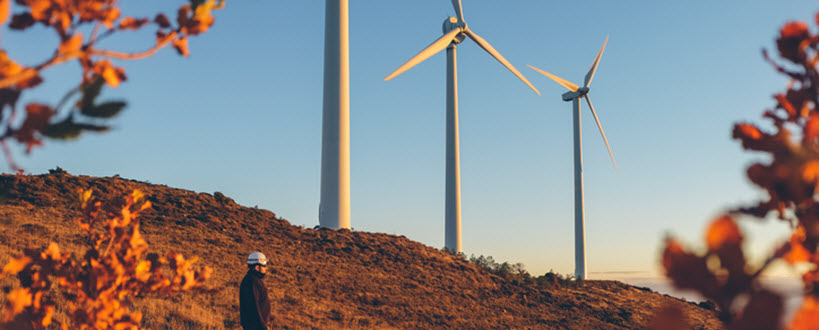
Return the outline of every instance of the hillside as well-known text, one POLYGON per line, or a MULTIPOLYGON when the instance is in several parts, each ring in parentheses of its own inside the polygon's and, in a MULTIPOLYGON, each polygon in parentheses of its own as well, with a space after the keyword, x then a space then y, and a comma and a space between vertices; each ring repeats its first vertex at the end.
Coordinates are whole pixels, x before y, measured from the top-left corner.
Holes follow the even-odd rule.
MULTIPOLYGON (((90 188, 102 196, 121 196, 136 188, 142 190, 154 206, 141 216, 141 230, 152 251, 163 253, 170 250, 201 257, 199 262, 214 269, 211 283, 218 291, 209 295, 184 294, 169 298, 143 298, 135 306, 145 314, 144 325, 151 328, 238 328, 238 284, 246 270, 245 261, 247 253, 258 249, 272 259, 272 272, 265 279, 271 294, 275 324, 283 328, 540 328, 602 329, 643 328, 657 309, 672 303, 682 307, 695 328, 720 328, 713 312, 679 300, 617 282, 605 281, 586 281, 581 285, 540 289, 506 280, 460 258, 399 236, 344 230, 317 230, 293 226, 270 211, 240 206, 220 193, 200 193, 118 178, 99 178, 56 173, 33 176, 0 175, 0 266, 25 247, 44 246, 52 240, 68 251, 81 253, 84 235, 74 221, 78 215, 77 191, 90 188)), ((0 284, 6 291, 14 281, 5 278, 0 284)), ((4 303, 5 295, 0 295, 0 303, 4 303)))

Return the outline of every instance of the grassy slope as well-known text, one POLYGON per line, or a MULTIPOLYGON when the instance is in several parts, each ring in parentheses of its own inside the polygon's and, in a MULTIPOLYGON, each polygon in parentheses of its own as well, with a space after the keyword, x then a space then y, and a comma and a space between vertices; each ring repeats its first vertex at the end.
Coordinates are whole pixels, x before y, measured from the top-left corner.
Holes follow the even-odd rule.
MULTIPOLYGON (((240 206, 220 194, 211 195, 116 178, 97 178, 60 174, 33 176, 0 176, 0 265, 5 264, 13 254, 28 246, 44 246, 53 240, 66 250, 81 254, 83 237, 74 220, 77 215, 76 191, 90 188, 105 196, 121 196, 133 189, 142 189, 153 203, 153 209, 143 213, 141 231, 155 253, 173 250, 188 256, 199 255, 200 262, 214 269, 212 283, 219 291, 209 295, 185 294, 173 297, 139 299, 135 306, 145 314, 144 325, 153 328, 238 328, 238 284, 246 269, 244 263, 247 253, 258 249, 272 259, 272 273, 265 278, 272 298, 275 321, 280 327, 357 328, 491 328, 641 328, 650 321, 655 310, 668 304, 676 304, 683 307, 695 328, 718 328, 719 324, 712 312, 678 300, 616 282, 588 281, 578 287, 542 290, 509 282, 459 258, 400 236, 375 233, 305 229, 291 225, 270 211, 240 206)), ((15 280, 3 279, 0 283, 6 290, 15 280)), ((0 294, 0 304, 6 297, 0 294)))

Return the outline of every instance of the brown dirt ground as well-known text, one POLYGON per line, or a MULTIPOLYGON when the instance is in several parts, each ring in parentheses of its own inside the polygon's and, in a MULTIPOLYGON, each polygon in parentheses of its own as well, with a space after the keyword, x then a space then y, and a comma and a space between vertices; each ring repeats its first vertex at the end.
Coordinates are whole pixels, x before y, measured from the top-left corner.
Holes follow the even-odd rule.
MULTIPOLYGON (((694 329, 722 328, 713 312, 679 300, 614 281, 586 281, 577 286, 542 289, 510 282, 460 258, 400 236, 344 230, 309 229, 291 225, 268 210, 243 207, 219 193, 200 193, 114 177, 101 178, 60 174, 33 175, 0 175, 0 266, 26 247, 43 247, 53 240, 64 249, 82 255, 85 240, 75 221, 78 214, 77 191, 90 188, 101 196, 120 197, 135 189, 142 189, 154 206, 141 216, 141 229, 153 252, 177 251, 187 256, 198 255, 201 263, 215 269, 210 283, 218 290, 208 295, 186 293, 172 297, 151 297, 138 299, 134 306, 145 314, 143 325, 155 329, 238 328, 238 284, 246 270, 245 261, 247 253, 258 249, 272 259, 272 273, 265 278, 273 304, 273 317, 276 328, 455 328, 460 329, 483 328, 600 329, 644 328, 658 309, 670 305, 682 307, 694 329)), ((17 284, 15 279, 7 278, 0 281, 5 292, 17 284)), ((58 305, 58 320, 66 317, 58 305)), ((2 293, 0 304, 6 301, 2 293)))

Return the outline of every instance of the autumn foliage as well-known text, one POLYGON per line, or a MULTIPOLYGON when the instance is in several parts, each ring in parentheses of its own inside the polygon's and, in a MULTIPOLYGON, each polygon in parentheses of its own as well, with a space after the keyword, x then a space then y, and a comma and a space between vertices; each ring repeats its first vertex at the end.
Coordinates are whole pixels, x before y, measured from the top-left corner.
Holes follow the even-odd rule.
POLYGON ((148 253, 148 244, 141 237, 137 218, 142 211, 152 206, 138 189, 123 199, 102 202, 95 197, 90 189, 80 192, 83 216, 78 220, 78 225, 87 233, 89 246, 84 255, 79 258, 70 253, 64 253, 55 242, 43 249, 26 249, 21 256, 12 259, 0 272, 0 277, 17 275, 20 285, 8 293, 0 322, 0 328, 21 329, 46 327, 52 324, 56 302, 55 291, 69 302, 68 311, 70 324, 60 324, 65 329, 139 329, 142 313, 130 309, 133 298, 151 294, 169 294, 189 290, 208 290, 203 286, 212 271, 207 267, 194 268, 193 264, 198 258, 186 259, 180 254, 168 252, 164 258, 155 253, 148 253))
MULTIPOLYGON (((808 271, 803 274, 805 293, 804 303, 789 326, 793 329, 815 329, 819 324, 819 216, 819 200, 816 195, 819 182, 819 94, 819 34, 811 32, 806 22, 789 22, 781 29, 776 44, 781 60, 774 60, 763 50, 764 57, 776 71, 789 77, 790 81, 784 92, 774 95, 776 106, 763 112, 762 117, 770 123, 771 130, 749 123, 739 123, 734 126, 732 137, 741 142, 744 149, 765 154, 767 160, 752 164, 747 170, 747 177, 752 183, 766 191, 768 196, 754 205, 735 209, 711 222, 705 234, 707 252, 699 254, 690 251, 674 238, 667 238, 662 258, 662 263, 667 275, 678 288, 694 289, 719 306, 721 320, 731 329, 771 329, 780 327, 783 310, 783 298, 760 285, 759 276, 773 260, 781 259, 792 265, 806 264, 808 271), (770 257, 763 265, 755 267, 747 263, 742 248, 743 236, 737 222, 740 217, 762 219, 773 217, 790 225, 793 230, 790 239, 770 250, 770 257), (745 305, 737 310, 737 303, 747 298, 745 305)), ((819 26, 819 14, 814 18, 819 26)))
POLYGON ((182 56, 189 56, 188 38, 205 32, 215 23, 211 12, 224 7, 224 0, 190 0, 178 9, 175 21, 161 13, 152 18, 126 16, 119 10, 118 0, 15 0, 13 6, 11 0, 0 0, 0 26, 7 23, 10 30, 23 31, 35 25, 43 25, 57 34, 59 42, 53 54, 30 66, 24 66, 10 58, 4 49, 0 49, 0 143, 6 159, 13 170, 20 170, 13 160, 8 141, 14 141, 25 147, 26 153, 43 144, 43 138, 68 139, 75 138, 84 132, 103 132, 110 129, 105 120, 117 115, 126 106, 122 101, 110 101, 99 103, 95 101, 103 85, 114 88, 127 79, 126 70, 111 60, 135 60, 150 57, 165 46, 171 46, 182 56), (77 87, 72 89, 55 105, 32 102, 18 108, 18 101, 24 91, 35 88, 43 82, 42 72, 51 67, 73 61, 79 62, 82 71, 77 87), (156 29, 155 39, 146 43, 146 51, 130 53, 101 48, 98 42, 124 31, 138 30, 149 27, 156 29))

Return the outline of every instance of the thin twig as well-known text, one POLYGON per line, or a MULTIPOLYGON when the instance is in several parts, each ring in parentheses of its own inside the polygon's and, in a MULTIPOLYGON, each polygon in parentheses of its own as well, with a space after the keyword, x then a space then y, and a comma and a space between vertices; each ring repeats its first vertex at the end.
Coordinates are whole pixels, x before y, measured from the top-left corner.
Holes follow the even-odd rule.
POLYGON ((96 41, 97 36, 101 23, 98 21, 97 21, 90 37, 88 42, 88 46, 89 46, 93 45, 96 41))
POLYGON ((8 147, 6 143, 6 138, 2 138, 1 140, 0 138, 0 146, 2 146, 2 149, 7 162, 12 170, 15 173, 21 170, 14 161, 13 156, 10 149, 8 147))
MULTIPOLYGON (((116 29, 109 29, 107 30, 101 34, 99 36, 95 41, 96 42, 98 42, 104 39, 113 34, 113 33, 117 31, 116 29)), ((90 43, 89 46, 91 45, 90 43)))
POLYGON ((60 112, 60 108, 62 108, 69 98, 75 94, 80 91, 82 84, 81 84, 74 88, 73 88, 68 92, 66 94, 59 102, 55 108, 58 114, 60 112))
POLYGON ((126 53, 114 51, 107 50, 93 49, 88 49, 88 53, 92 55, 102 56, 125 60, 136 60, 145 58, 149 57, 153 55, 159 50, 169 44, 173 39, 172 37, 157 44, 152 48, 146 51, 139 53, 126 53))

